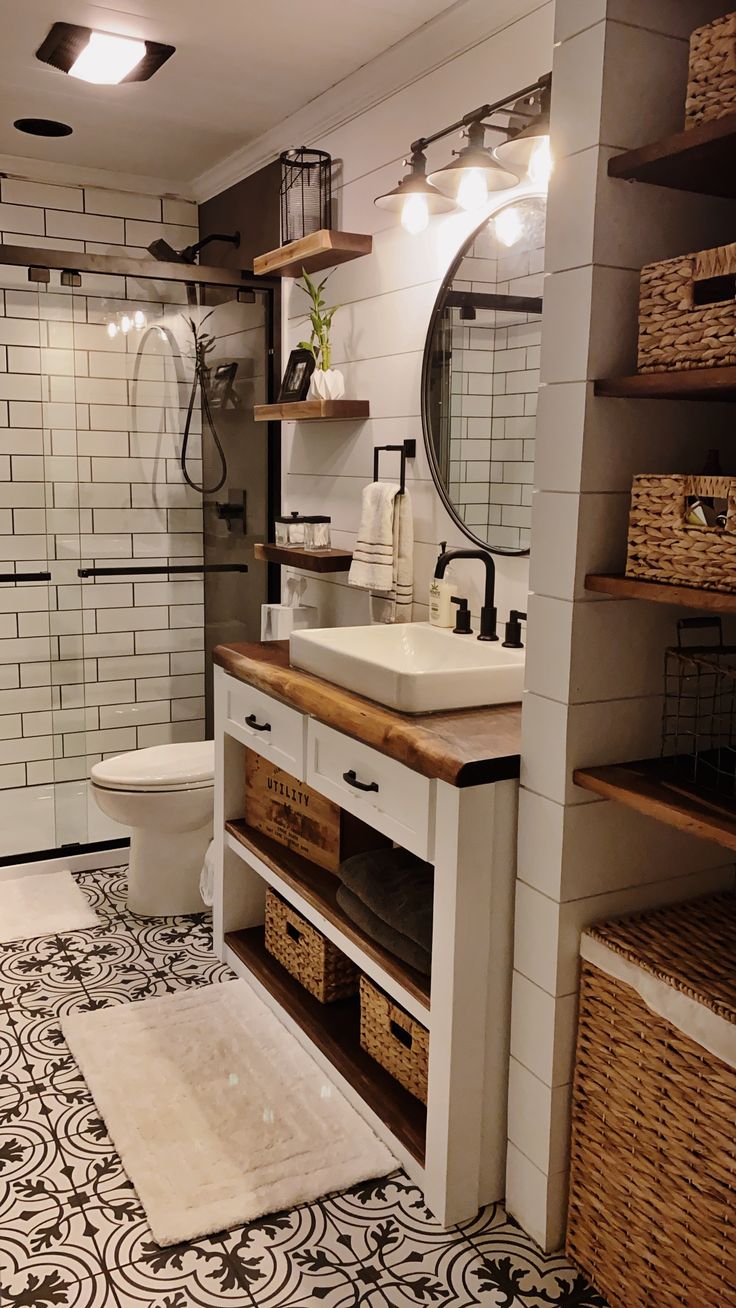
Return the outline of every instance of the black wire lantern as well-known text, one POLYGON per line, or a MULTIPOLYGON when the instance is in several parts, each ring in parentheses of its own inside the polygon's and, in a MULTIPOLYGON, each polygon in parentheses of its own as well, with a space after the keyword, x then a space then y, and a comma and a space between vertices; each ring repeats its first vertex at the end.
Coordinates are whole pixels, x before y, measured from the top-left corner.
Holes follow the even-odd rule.
POLYGON ((302 147, 282 152, 280 156, 281 168, 280 202, 281 218, 281 244, 287 244, 319 230, 331 227, 331 176, 332 160, 330 154, 321 150, 302 147))

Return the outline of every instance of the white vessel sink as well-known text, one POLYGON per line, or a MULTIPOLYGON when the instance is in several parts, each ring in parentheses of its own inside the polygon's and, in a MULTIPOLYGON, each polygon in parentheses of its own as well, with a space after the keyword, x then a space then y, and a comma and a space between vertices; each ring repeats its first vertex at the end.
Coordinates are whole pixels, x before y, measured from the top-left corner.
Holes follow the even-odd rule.
POLYGON ((290 638, 291 664, 396 710, 409 714, 518 702, 523 690, 525 650, 504 649, 500 642, 480 642, 475 635, 462 635, 424 623, 327 628, 293 632, 290 638))

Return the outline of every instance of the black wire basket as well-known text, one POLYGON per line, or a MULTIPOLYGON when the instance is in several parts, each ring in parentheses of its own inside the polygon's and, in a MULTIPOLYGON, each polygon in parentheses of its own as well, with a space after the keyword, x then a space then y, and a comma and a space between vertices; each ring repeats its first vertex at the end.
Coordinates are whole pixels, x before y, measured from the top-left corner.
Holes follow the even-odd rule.
POLYGON ((678 621, 678 644, 665 650, 665 689, 662 729, 662 758, 674 776, 700 789, 736 798, 736 646, 724 644, 721 618, 695 618, 678 621), (692 630, 710 629, 715 638, 712 644, 683 645, 683 635, 692 630))
POLYGON ((331 189, 332 158, 326 151, 301 147, 283 152, 280 156, 281 168, 280 203, 282 244, 288 244, 321 229, 330 227, 332 202, 331 189))

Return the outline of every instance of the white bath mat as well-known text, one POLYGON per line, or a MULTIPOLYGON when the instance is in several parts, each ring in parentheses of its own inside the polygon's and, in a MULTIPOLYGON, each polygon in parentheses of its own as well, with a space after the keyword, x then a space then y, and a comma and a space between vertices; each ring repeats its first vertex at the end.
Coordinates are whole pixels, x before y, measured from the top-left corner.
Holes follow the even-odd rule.
POLYGON ((93 927, 99 925, 99 920, 68 870, 47 874, 27 876, 0 882, 0 944, 46 935, 93 927))
POLYGON ((388 1173, 396 1166, 390 1152, 245 981, 236 980, 163 997, 66 1017, 61 1025, 129 1176, 138 1193, 155 1240, 165 1247, 224 1230, 388 1173))

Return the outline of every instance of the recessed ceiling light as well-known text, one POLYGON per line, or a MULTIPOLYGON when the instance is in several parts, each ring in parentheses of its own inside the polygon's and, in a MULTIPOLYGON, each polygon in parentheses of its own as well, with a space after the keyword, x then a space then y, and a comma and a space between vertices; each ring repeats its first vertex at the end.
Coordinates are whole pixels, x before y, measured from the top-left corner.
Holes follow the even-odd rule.
POLYGON ((59 121, 42 118, 21 118, 14 121, 14 127, 18 130, 27 134, 45 137, 62 137, 70 135, 73 131, 72 127, 59 121))
POLYGON ((72 76, 97 84, 117 84, 124 82, 148 80, 174 52, 175 47, 169 45, 112 33, 95 31, 89 28, 57 21, 36 53, 38 59, 72 76))

